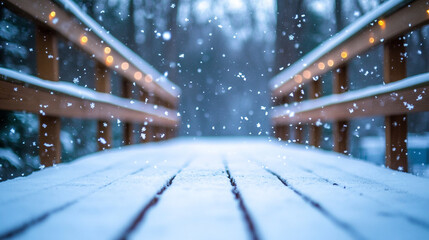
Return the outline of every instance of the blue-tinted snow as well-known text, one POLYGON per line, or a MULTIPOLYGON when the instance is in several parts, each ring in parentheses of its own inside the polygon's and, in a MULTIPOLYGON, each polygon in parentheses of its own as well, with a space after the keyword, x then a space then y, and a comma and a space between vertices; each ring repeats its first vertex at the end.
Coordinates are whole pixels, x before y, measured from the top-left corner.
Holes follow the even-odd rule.
POLYGON ((53 212, 18 236, 19 239, 56 239, 60 236, 67 239, 107 239, 118 238, 142 209, 168 180, 171 176, 178 173, 171 185, 159 198, 158 202, 146 215, 129 239, 249 239, 248 231, 225 170, 224 163, 228 167, 253 221, 257 233, 261 239, 421 239, 429 235, 429 204, 429 179, 391 170, 335 153, 282 142, 271 142, 266 138, 230 138, 180 138, 160 143, 141 144, 101 152, 83 157, 70 163, 62 164, 36 172, 26 177, 21 177, 0 183, 0 235, 9 229, 22 226, 27 222, 37 218, 47 212, 53 212), (288 183, 287 187, 267 170, 274 172, 288 183), (311 204, 310 200, 318 203, 317 208, 311 204), (60 210, 55 210, 67 203, 71 203, 60 210), (302 198, 297 192, 307 197, 302 198))

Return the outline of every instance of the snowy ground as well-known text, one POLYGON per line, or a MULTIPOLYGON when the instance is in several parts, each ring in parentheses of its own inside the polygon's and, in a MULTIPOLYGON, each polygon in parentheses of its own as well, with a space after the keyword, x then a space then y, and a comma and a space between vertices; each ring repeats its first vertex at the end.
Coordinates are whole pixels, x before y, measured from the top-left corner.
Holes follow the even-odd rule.
POLYGON ((131 146, 90 155, 68 164, 63 164, 34 173, 29 176, 0 183, 0 238, 10 237, 21 239, 250 239, 424 239, 429 237, 429 180, 379 167, 330 152, 308 149, 303 146, 293 145, 285 146, 280 143, 272 143, 263 138, 181 138, 165 142, 131 146))

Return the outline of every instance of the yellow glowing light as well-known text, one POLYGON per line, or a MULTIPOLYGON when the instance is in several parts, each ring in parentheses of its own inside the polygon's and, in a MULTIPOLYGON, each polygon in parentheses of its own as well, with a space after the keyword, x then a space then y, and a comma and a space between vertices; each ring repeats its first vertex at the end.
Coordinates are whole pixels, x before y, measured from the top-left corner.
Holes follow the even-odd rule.
POLYGON ((138 73, 137 71, 134 75, 134 78, 137 80, 141 80, 142 78, 142 73, 138 71, 138 73))
POLYGON ((384 29, 386 24, 385 25, 385 21, 383 20, 379 20, 378 23, 379 26, 384 29))
POLYGON ((80 40, 81 44, 83 45, 87 43, 88 42, 88 38, 86 36, 82 36, 80 40))
POLYGON ((318 65, 318 68, 321 70, 325 69, 325 64, 322 62, 321 61, 318 65))
POLYGON ((54 12, 53 10, 49 15, 49 20, 51 20, 55 18, 56 14, 55 10, 54 12))
POLYGON ((347 58, 348 55, 346 51, 344 51, 341 53, 341 57, 344 59, 347 58))
POLYGON ((152 76, 151 75, 146 75, 145 80, 147 83, 153 82, 152 81, 152 76))
POLYGON ((121 69, 125 71, 126 70, 129 68, 129 64, 127 62, 123 62, 121 65, 121 69))
POLYGON ((427 12, 428 15, 429 13, 429 9, 425 12, 427 12))
POLYGON ((301 75, 297 75, 294 77, 294 81, 298 83, 301 83, 302 81, 302 76, 301 75))
POLYGON ((110 54, 111 50, 110 47, 105 47, 104 50, 105 54, 110 54))
POLYGON ((328 66, 332 67, 334 65, 334 61, 332 60, 328 60, 327 65, 328 63, 328 66))
POLYGON ((113 62, 114 60, 114 59, 110 54, 108 57, 107 55, 106 61, 106 65, 110 66, 113 62))
POLYGON ((310 79, 311 77, 311 72, 309 70, 305 70, 303 73, 304 78, 306 79, 310 79))
POLYGON ((375 42, 375 40, 372 36, 371 38, 370 36, 369 41, 371 44, 375 42))

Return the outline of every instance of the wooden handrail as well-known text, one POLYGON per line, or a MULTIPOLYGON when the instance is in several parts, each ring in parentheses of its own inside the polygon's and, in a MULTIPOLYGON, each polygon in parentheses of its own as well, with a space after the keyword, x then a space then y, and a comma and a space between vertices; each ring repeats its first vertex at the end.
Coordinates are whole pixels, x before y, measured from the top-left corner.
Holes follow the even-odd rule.
POLYGON ((105 93, 101 93, 90 89, 78 86, 72 83, 62 82, 52 82, 0 67, 0 110, 24 111, 44 115, 60 117, 90 119, 112 120, 112 118, 119 119, 124 122, 131 122, 153 124, 164 127, 177 127, 179 119, 175 110, 170 109, 160 106, 144 103, 137 100, 133 100, 122 98, 105 93))
POLYGON ((335 94, 312 100, 308 100, 295 104, 286 104, 286 106, 275 106, 271 113, 271 117, 274 124, 307 123, 312 123, 339 120, 346 120, 363 117, 393 115, 417 112, 429 111, 429 101, 422 100, 429 98, 429 73, 426 73, 381 86, 374 86, 341 94, 335 94))
POLYGON ((51 0, 4 0, 5 5, 16 12, 21 14, 54 31, 72 43, 77 47, 85 51, 93 58, 110 69, 115 71, 128 80, 134 82, 146 91, 154 94, 168 103, 173 107, 177 106, 180 88, 171 82, 158 72, 140 57, 133 52, 111 35, 97 23, 84 13, 73 1, 67 0, 56 0, 60 5, 51 0))
POLYGON ((124 122, 124 144, 133 144, 133 123, 140 123, 140 130, 135 132, 141 136, 141 142, 158 141, 174 137, 179 121, 179 115, 176 110, 181 91, 179 87, 172 83, 136 54, 115 38, 85 13, 71 0, 2 0, 1 4, 36 23, 36 42, 37 78, 10 70, 0 68, 0 92, 2 96, 0 100, 0 110, 25 111, 39 114, 39 154, 41 163, 46 166, 61 162, 61 144, 60 140, 61 122, 61 117, 97 119, 97 129, 98 149, 103 150, 112 147, 112 127, 111 120, 116 117, 124 122), (57 40, 58 36, 63 37, 88 54, 95 62, 95 79, 96 91, 90 90, 67 83, 60 83, 59 58, 57 40), (122 98, 111 95, 111 88, 110 71, 116 71, 122 78, 122 98), (140 100, 132 100, 133 85, 139 86, 140 100))
POLYGON ((362 17, 352 24, 345 28, 340 32, 326 41, 276 76, 269 83, 273 97, 279 98, 282 96, 286 96, 300 85, 308 83, 312 81, 312 77, 322 75, 345 64, 354 57, 367 51, 372 48, 409 31, 429 22, 429 14, 426 12, 429 6, 427 0, 418 0, 413 2, 409 0, 390 0, 380 6, 362 17), (377 20, 382 21, 383 25, 379 25, 377 20))
POLYGON ((281 140, 290 140, 291 136, 290 125, 294 131, 294 142, 303 143, 304 123, 310 126, 310 144, 320 148, 321 128, 321 122, 332 121, 333 131, 333 143, 334 151, 341 153, 348 154, 348 139, 349 119, 372 116, 385 116, 386 142, 386 166, 403 171, 408 171, 407 148, 407 113, 429 111, 429 102, 421 99, 427 97, 426 93, 429 86, 429 73, 407 78, 406 73, 405 41, 402 35, 429 22, 429 0, 390 0, 365 15, 325 42, 271 80, 272 100, 274 107, 271 113, 275 136, 281 140), (353 58, 380 44, 384 46, 384 85, 348 92, 348 62, 353 58), (321 97, 321 84, 323 75, 329 71, 333 72, 333 95, 321 97), (308 83, 311 100, 302 101, 301 92, 308 83), (293 92, 295 103, 289 96, 293 92))

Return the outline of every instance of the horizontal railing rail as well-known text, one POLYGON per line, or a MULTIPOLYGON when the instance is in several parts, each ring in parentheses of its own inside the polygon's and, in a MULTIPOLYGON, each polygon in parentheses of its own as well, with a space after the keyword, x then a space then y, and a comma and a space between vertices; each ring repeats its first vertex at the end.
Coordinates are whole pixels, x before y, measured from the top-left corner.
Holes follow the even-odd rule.
POLYGON ((429 97, 429 72, 384 85, 369 87, 362 89, 348 92, 341 94, 335 94, 312 100, 308 100, 286 106, 275 106, 272 112, 272 120, 276 125, 281 124, 314 123, 322 121, 347 120, 362 117, 393 115, 429 111, 429 101, 425 100, 429 97))
POLYGON ((429 0, 390 0, 363 16, 334 36, 326 41, 273 78, 269 84, 272 91, 272 101, 273 107, 271 114, 275 136, 281 140, 287 140, 299 143, 304 143, 304 126, 309 125, 309 134, 308 141, 310 145, 320 147, 322 134, 321 126, 326 122, 332 122, 333 130, 333 147, 336 152, 348 154, 348 137, 349 120, 354 118, 376 116, 385 116, 386 142, 386 158, 385 165, 393 169, 408 171, 407 146, 407 113, 429 111, 429 103, 426 98, 429 85, 429 73, 407 78, 406 71, 406 51, 404 34, 429 23, 429 0), (383 85, 375 86, 349 92, 348 67, 349 61, 358 56, 381 44, 384 48, 383 77, 383 85), (324 74, 333 72, 333 95, 322 97, 322 81, 324 74), (309 100, 304 100, 304 88, 308 93, 309 100))
POLYGON ((423 0, 419 1, 401 0, 391 0, 358 19, 355 23, 350 25, 334 36, 326 41, 309 53, 276 76, 269 83, 273 96, 277 98, 288 95, 292 91, 302 84, 310 83, 313 77, 322 75, 343 65, 358 55, 363 53, 376 46, 384 43, 388 40, 410 31, 424 24, 427 24, 429 20, 429 14, 427 13, 428 5, 427 1, 423 0))
POLYGON ((126 99, 109 94, 99 92, 83 87, 78 86, 72 83, 47 81, 29 75, 6 69, 0 67, 0 109, 5 110, 22 111, 45 115, 70 118, 95 119, 100 119, 108 121, 113 118, 128 122, 143 123, 150 125, 154 123, 162 127, 168 127, 172 128, 177 126, 179 119, 177 115, 177 111, 153 104, 149 104, 135 100, 126 99))
POLYGON ((85 13, 71 0, 4 0, 5 5, 17 13, 22 14, 41 25, 53 31, 73 43, 77 47, 85 51, 90 56, 106 67, 116 72, 129 81, 134 82, 145 90, 145 92, 153 94, 157 97, 173 107, 177 106, 180 88, 171 82, 158 72, 140 57, 111 35, 103 28, 85 13))
MULTIPOLYGON (((61 161, 61 144, 60 140, 61 124, 61 117, 89 119, 98 119, 97 130, 98 149, 103 150, 112 147, 112 119, 120 119, 124 125, 124 145, 133 144, 134 135, 138 134, 141 142, 159 141, 174 137, 178 127, 180 119, 177 109, 181 91, 179 87, 162 75, 140 57, 111 35, 101 26, 84 12, 72 0, 0 0, 1 5, 19 15, 27 18, 35 24, 35 29, 37 77, 27 75, 8 69, 0 68, 0 91, 2 95, 0 99, 0 109, 5 110, 30 112, 39 114, 39 153, 41 165, 50 166, 61 161), (59 36, 87 54, 95 63, 95 91, 69 83, 59 82, 60 76, 60 63, 57 40, 59 36), (122 97, 118 97, 111 94, 111 83, 110 76, 111 70, 121 75, 122 97), (133 89, 138 87, 139 100, 133 99, 133 89), (139 123, 139 130, 134 129, 133 123, 139 123)), ((63 75, 60 79, 67 79, 63 75)))

